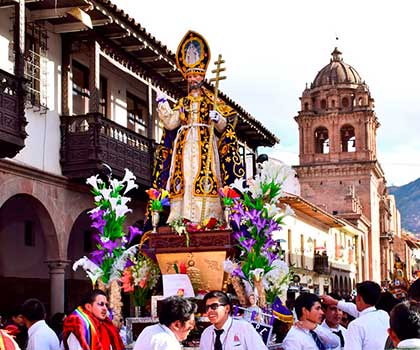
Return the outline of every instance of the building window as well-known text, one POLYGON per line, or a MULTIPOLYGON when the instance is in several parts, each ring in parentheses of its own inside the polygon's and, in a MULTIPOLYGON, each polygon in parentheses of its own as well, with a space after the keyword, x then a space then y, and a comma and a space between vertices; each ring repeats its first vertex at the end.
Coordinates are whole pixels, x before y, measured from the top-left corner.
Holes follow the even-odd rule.
POLYGON ((89 69, 83 65, 78 62, 73 60, 72 63, 73 102, 73 115, 82 115, 87 113, 89 109, 89 95, 90 97, 89 88, 89 69))
POLYGON ((33 225, 32 221, 26 220, 28 221, 24 221, 24 242, 25 246, 34 247, 35 245, 35 236, 33 230, 33 225))
POLYGON ((127 125, 128 129, 132 130, 139 134, 147 137, 148 121, 148 111, 145 102, 141 100, 136 96, 128 92, 127 93, 127 125))
POLYGON ((101 76, 100 79, 100 101, 99 112, 104 116, 108 118, 109 117, 108 115, 107 100, 108 102, 107 95, 107 80, 105 77, 101 76))
POLYGON ((27 101, 31 106, 35 107, 40 111, 46 112, 47 108, 47 86, 48 82, 47 71, 47 61, 46 57, 47 53, 47 30, 40 25, 32 22, 26 23, 24 63, 24 73, 27 80, 26 86, 28 91, 27 97, 27 101))
POLYGON ((349 106, 349 99, 346 97, 345 96, 342 100, 342 107, 344 108, 348 108, 349 106))
POLYGON ((320 127, 315 130, 314 136, 315 142, 315 153, 318 153, 325 154, 329 153, 329 141, 328 130, 324 127, 320 127))
POLYGON ((353 126, 349 125, 345 125, 340 129, 341 147, 341 151, 344 152, 355 152, 356 150, 356 144, 355 131, 353 126))
POLYGON ((327 106, 327 103, 325 99, 322 99, 321 102, 321 106, 320 104, 321 109, 325 110, 327 106))

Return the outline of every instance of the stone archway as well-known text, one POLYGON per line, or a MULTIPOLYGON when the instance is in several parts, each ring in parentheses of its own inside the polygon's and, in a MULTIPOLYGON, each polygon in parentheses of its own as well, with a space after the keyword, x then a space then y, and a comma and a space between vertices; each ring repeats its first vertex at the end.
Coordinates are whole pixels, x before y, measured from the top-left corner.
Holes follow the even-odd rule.
POLYGON ((81 212, 74 222, 70 232, 67 248, 67 255, 70 263, 66 270, 66 297, 65 304, 67 310, 72 310, 78 305, 85 294, 92 289, 92 283, 84 271, 80 267, 78 270, 74 271, 72 267, 75 261, 84 256, 88 256, 94 249, 94 245, 95 243, 93 239, 94 231, 91 227, 91 220, 87 211, 87 210, 81 212))
POLYGON ((2 290, 2 297, 0 301, 0 310, 6 310, 22 303, 25 299, 35 297, 43 301, 49 311, 51 307, 50 269, 46 262, 55 258, 58 251, 58 243, 56 229, 50 214, 44 205, 33 196, 25 194, 17 194, 7 199, 0 208, 0 244, 1 248, 0 263, 0 290, 2 290))

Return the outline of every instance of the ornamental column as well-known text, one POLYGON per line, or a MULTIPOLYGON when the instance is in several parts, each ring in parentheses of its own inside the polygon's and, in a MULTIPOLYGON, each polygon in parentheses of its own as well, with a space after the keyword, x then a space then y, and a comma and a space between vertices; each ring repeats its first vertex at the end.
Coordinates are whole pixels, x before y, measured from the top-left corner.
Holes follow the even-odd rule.
POLYGON ((66 260, 52 260, 46 262, 49 268, 50 282, 50 310, 51 316, 58 312, 64 312, 65 288, 64 289, 65 279, 65 269, 70 261, 66 260))

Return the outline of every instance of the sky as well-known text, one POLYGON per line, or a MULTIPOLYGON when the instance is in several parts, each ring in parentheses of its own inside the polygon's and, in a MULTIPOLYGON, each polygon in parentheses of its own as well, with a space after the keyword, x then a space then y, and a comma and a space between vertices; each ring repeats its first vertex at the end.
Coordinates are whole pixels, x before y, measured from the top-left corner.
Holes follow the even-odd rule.
POLYGON ((399 2, 384 0, 321 1, 305 0, 282 1, 278 0, 215 0, 204 2, 202 7, 198 1, 168 0, 145 1, 141 0, 110 0, 131 16, 151 34, 175 53, 179 42, 188 30, 197 31, 205 37, 210 47, 213 61, 221 53, 225 61, 227 80, 220 81, 220 89, 262 123, 281 140, 272 150, 258 149, 291 165, 297 165, 299 140, 297 123, 293 120, 300 108, 300 98, 306 83, 311 84, 319 70, 328 64, 335 45, 341 50, 343 61, 354 67, 369 87, 375 102, 375 111, 381 125, 377 132, 378 159, 385 173, 388 185, 400 186, 420 178, 420 111, 420 22, 418 18, 420 4, 419 0, 403 0, 399 2))

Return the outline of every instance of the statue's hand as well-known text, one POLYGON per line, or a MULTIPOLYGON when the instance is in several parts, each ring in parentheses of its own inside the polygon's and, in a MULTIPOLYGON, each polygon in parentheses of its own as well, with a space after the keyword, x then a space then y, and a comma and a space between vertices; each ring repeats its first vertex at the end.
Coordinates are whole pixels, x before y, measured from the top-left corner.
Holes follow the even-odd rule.
POLYGON ((159 104, 167 102, 167 98, 168 96, 163 92, 159 90, 157 91, 156 102, 159 104))
POLYGON ((221 117, 221 115, 218 111, 214 110, 210 110, 212 111, 209 111, 209 115, 210 119, 216 123, 218 123, 221 117))

